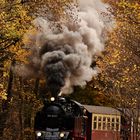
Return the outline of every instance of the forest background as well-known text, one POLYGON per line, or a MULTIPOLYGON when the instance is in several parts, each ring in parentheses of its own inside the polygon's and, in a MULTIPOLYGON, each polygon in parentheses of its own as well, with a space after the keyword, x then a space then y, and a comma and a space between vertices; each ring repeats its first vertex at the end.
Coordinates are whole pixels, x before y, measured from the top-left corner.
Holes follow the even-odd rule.
MULTIPOLYGON (((22 41, 24 33, 30 30, 35 35, 35 30, 31 27, 31 23, 36 16, 34 13, 42 5, 48 6, 52 12, 58 16, 63 16, 63 5, 73 1, 71 0, 58 0, 58 7, 51 7, 55 1, 51 0, 37 0, 39 1, 31 0, 1 0, 0 3, 0 138, 3 140, 33 140, 33 133, 34 119, 36 112, 42 105, 43 98, 47 96, 45 93, 45 80, 34 79, 26 80, 12 72, 12 68, 15 64, 28 63, 26 59, 30 52, 25 49, 22 41)), ((106 48, 102 55, 97 59, 96 64, 100 69, 101 71, 96 78, 89 82, 85 88, 78 87, 74 87, 74 93, 68 96, 84 104, 110 106, 117 109, 122 108, 130 108, 129 112, 126 113, 127 110, 121 110, 124 115, 129 121, 131 117, 137 122, 138 117, 136 114, 138 114, 140 107, 140 59, 140 4, 139 0, 115 0, 104 0, 104 2, 109 3, 112 8, 108 9, 112 14, 115 20, 116 25, 112 32, 108 34, 108 39, 106 43, 106 48), (134 110, 138 111, 135 115, 134 110)), ((134 124, 138 127, 138 123, 134 124)))

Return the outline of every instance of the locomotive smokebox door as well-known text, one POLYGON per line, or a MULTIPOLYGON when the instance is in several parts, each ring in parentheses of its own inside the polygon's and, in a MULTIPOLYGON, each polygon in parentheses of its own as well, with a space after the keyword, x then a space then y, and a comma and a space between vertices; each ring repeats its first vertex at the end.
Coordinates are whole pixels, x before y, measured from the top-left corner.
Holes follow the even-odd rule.
POLYGON ((63 120, 62 121, 63 117, 63 116, 65 113, 59 106, 53 105, 51 106, 49 106, 46 110, 46 116, 45 114, 46 118, 46 126, 49 128, 60 128, 61 127, 61 123, 63 120))

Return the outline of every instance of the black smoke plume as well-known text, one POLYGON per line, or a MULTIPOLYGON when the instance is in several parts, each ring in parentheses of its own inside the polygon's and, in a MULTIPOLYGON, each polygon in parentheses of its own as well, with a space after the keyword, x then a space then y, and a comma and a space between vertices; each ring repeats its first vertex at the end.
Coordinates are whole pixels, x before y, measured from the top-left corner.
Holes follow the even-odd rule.
POLYGON ((100 1, 92 0, 79 0, 79 10, 76 11, 76 15, 78 15, 78 22, 70 21, 61 22, 61 25, 59 23, 59 27, 61 26, 61 30, 46 17, 48 16, 39 17, 33 22, 36 29, 37 33, 33 34, 28 33, 25 35, 30 41, 25 43, 25 47, 32 47, 32 54, 30 57, 30 61, 28 66, 23 66, 23 72, 20 71, 20 74, 28 76, 33 76, 40 77, 45 75, 47 83, 47 86, 53 95, 53 96, 57 96, 60 91, 63 93, 72 93, 72 87, 77 85, 82 86, 86 85, 87 82, 91 80, 93 76, 97 75, 98 71, 98 67, 91 65, 96 62, 96 59, 101 53, 104 49, 104 43, 106 38, 105 31, 112 28, 112 21, 108 22, 105 17, 103 17, 101 13, 108 13, 107 9, 109 6, 105 4, 100 1))

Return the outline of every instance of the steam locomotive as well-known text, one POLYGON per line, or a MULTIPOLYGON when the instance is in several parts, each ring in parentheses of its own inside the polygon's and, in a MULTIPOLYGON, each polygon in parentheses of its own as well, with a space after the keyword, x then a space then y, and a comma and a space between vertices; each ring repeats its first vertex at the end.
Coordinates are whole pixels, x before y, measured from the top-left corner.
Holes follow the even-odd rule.
POLYGON ((75 101, 68 98, 60 97, 59 96, 56 100, 54 97, 51 97, 50 101, 46 101, 41 111, 37 112, 35 119, 35 126, 34 124, 35 134, 36 140, 86 140, 87 135, 86 128, 87 118, 85 113, 86 111, 84 107, 79 103, 75 101))

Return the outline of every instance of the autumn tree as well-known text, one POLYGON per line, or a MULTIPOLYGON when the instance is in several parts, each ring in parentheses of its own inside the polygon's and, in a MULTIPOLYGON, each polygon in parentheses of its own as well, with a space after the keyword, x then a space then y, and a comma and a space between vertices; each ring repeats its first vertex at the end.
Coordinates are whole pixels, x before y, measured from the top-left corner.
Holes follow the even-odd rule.
POLYGON ((10 65, 11 61, 14 59, 18 61, 24 61, 24 59, 28 52, 23 48, 22 47, 23 45, 21 41, 23 39, 21 39, 23 35, 29 27, 31 19, 30 15, 29 17, 27 13, 27 12, 20 2, 19 0, 12 0, 14 1, 6 0, 2 0, 0 3, 0 55, 0 69, 1 83, 4 88, 1 92, 1 95, 3 95, 3 91, 5 90, 5 84, 7 83, 3 82, 7 79, 4 79, 8 77, 7 72, 8 69, 7 69, 10 65))
MULTIPOLYGON (((8 126, 7 122, 10 121, 6 118, 9 118, 14 115, 14 111, 10 113, 9 111, 17 107, 15 106, 12 108, 11 104, 13 104, 11 96, 12 88, 10 85, 13 79, 14 74, 11 74, 12 70, 10 68, 11 62, 13 62, 13 60, 20 62, 21 61, 25 61, 25 56, 29 53, 23 48, 22 37, 23 35, 30 26, 30 22, 32 18, 28 15, 28 13, 23 6, 20 0, 12 0, 14 1, 8 0, 1 0, 0 3, 0 55, 0 104, 0 117, 2 121, 0 123, 0 135, 1 137, 4 129, 4 128, 8 126), (6 110, 3 110, 3 104, 7 103, 8 101, 10 105, 10 108, 6 108, 6 110)), ((17 84, 15 89, 17 89, 17 87, 21 84, 17 84)), ((23 93, 21 91, 18 96, 16 95, 17 97, 23 93)), ((13 94, 14 96, 15 98, 15 94, 13 94)), ((15 113, 17 113, 16 110, 15 113)), ((22 114, 18 115, 21 116, 21 115, 22 114)), ((16 101, 15 104, 17 103, 16 101)))
POLYGON ((98 78, 98 82, 97 86, 102 90, 100 91, 110 98, 112 105, 113 106, 117 108, 123 108, 122 114, 126 117, 128 121, 133 120, 133 124, 136 125, 133 127, 135 134, 136 135, 137 135, 136 139, 138 139, 139 135, 138 128, 139 109, 140 109, 139 103, 140 99, 140 62, 139 64, 140 56, 140 52, 139 47, 140 39, 139 41, 140 35, 140 14, 139 16, 140 10, 140 4, 138 0, 133 1, 123 0, 119 0, 121 1, 111 2, 113 7, 114 8, 110 9, 116 21, 116 26, 114 30, 110 35, 109 40, 106 46, 107 46, 103 59, 100 59, 98 63, 102 71, 98 78))
POLYGON ((100 106, 105 105, 109 105, 107 101, 108 100, 104 94, 100 94, 100 91, 99 93, 98 89, 95 88, 92 83, 89 82, 86 86, 87 87, 74 87, 74 90, 72 94, 68 96, 71 98, 81 103, 81 104, 96 105, 100 106))

